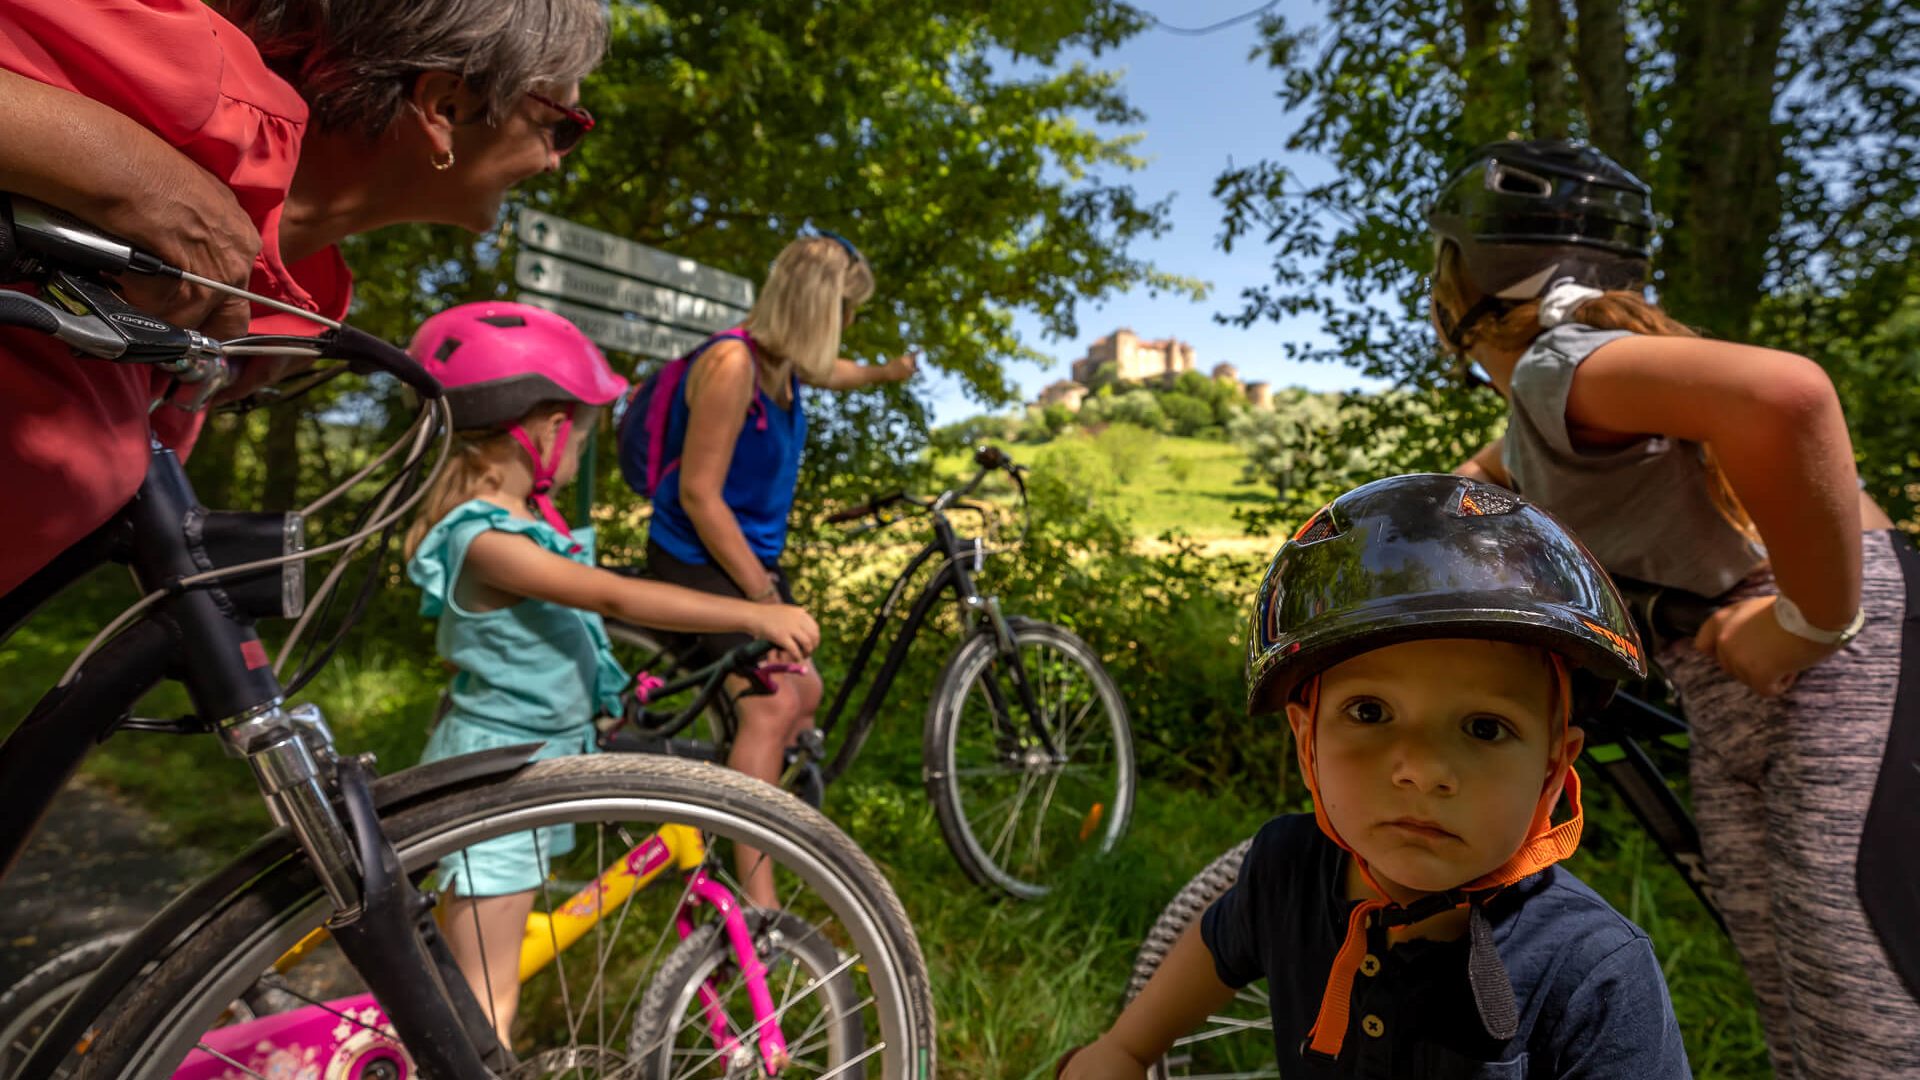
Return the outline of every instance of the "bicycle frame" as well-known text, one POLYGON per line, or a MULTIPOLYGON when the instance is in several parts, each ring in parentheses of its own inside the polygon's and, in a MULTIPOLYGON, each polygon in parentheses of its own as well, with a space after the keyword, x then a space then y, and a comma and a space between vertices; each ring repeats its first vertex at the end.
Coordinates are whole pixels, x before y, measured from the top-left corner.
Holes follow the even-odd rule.
MULTIPOLYGON (((985 475, 985 468, 966 487, 942 494, 928 509, 935 537, 920 550, 896 578, 859 647, 819 726, 822 740, 836 730, 886 628, 914 576, 936 555, 944 560, 918 591, 853 719, 848 736, 822 772, 828 782, 843 774, 857 755, 877 719, 882 704, 934 604, 950 590, 964 628, 984 624, 992 628, 1008 666, 1030 730, 1048 754, 1058 756, 1050 735, 1038 718, 1041 712, 1014 646, 1014 638, 996 597, 981 594, 974 578, 982 568, 986 552, 982 539, 964 543, 944 512, 958 501, 957 492, 971 491, 985 475)), ((986 686, 993 703, 995 720, 1011 714, 997 681, 988 679, 986 686)))
MULTIPOLYGON (((597 878, 549 912, 530 912, 521 941, 519 980, 524 984, 555 961, 559 954, 669 870, 678 870, 688 882, 674 921, 682 941, 696 931, 691 909, 704 903, 719 913, 731 952, 745 982, 753 1024, 747 1029, 758 1036, 761 1058, 769 1076, 775 1074, 787 1054, 787 1045, 750 929, 735 894, 705 873, 706 845, 698 829, 668 823, 605 868, 597 878)), ((187 1059, 171 1080, 218 1080, 236 1058, 269 1056, 266 1063, 320 1061, 323 1075, 360 1075, 376 1061, 386 1061, 402 1075, 413 1063, 386 1029, 386 1017, 370 994, 360 994, 210 1031, 203 1046, 187 1059)), ((711 985, 696 991, 718 1053, 731 1057, 741 1042, 711 985)), ((300 941, 275 962, 274 969, 284 974, 330 936, 324 926, 300 941)))
POLYGON ((1724 931, 1726 923, 1715 899, 1713 886, 1704 861, 1698 829, 1642 743, 1684 738, 1690 730, 1684 721, 1638 697, 1622 692, 1597 716, 1587 721, 1588 743, 1582 756, 1616 789, 1631 812, 1724 931))

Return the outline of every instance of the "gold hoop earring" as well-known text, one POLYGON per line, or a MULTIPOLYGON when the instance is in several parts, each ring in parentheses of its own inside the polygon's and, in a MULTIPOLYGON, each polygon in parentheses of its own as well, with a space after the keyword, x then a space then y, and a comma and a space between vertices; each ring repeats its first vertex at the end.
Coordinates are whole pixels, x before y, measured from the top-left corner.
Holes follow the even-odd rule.
POLYGON ((437 153, 432 160, 433 167, 438 171, 444 171, 451 168, 455 161, 454 153, 450 147, 445 153, 445 160, 441 161, 437 153))

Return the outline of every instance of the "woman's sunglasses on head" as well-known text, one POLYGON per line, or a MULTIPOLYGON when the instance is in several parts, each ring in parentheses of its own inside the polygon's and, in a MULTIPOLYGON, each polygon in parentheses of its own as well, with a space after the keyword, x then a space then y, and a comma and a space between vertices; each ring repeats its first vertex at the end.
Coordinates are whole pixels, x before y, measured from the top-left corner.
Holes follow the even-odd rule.
POLYGON ((833 240, 843 248, 853 262, 858 263, 864 261, 864 257, 851 241, 840 235, 829 230, 816 228, 817 235, 833 240))
POLYGON ((578 106, 564 105, 538 93, 528 92, 526 96, 540 104, 563 114, 561 119, 555 121, 550 125, 552 145, 556 153, 565 154, 578 145, 587 133, 595 127, 595 120, 587 110, 578 106))

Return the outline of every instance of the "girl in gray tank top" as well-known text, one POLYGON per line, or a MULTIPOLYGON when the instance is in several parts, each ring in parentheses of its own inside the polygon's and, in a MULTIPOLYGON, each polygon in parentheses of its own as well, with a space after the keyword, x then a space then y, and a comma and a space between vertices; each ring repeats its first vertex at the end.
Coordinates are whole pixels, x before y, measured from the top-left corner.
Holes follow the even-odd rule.
POLYGON ((1707 868, 1759 1003, 1776 1074, 1783 1078, 1920 1077, 1920 858, 1920 613, 1920 555, 1859 489, 1846 422, 1830 381, 1814 362, 1788 353, 1700 338, 1643 297, 1653 220, 1646 186, 1596 150, 1561 140, 1484 146, 1445 183, 1428 216, 1437 238, 1432 304, 1435 323, 1455 354, 1479 363, 1509 403, 1508 432, 1458 471, 1513 488, 1572 528, 1611 572, 1720 599, 1722 605, 1693 641, 1661 643, 1660 656, 1693 725, 1690 772, 1707 868))

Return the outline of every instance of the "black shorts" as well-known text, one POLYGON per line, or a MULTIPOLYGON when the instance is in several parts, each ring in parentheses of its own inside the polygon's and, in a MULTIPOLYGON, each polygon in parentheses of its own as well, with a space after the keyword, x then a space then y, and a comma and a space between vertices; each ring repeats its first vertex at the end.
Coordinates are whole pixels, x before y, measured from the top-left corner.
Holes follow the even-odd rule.
MULTIPOLYGON (((647 575, 656 580, 715 595, 744 599, 748 599, 718 563, 695 564, 680 560, 649 541, 646 555, 647 575)), ((685 633, 667 635, 668 643, 687 665, 697 667, 717 660, 728 651, 754 640, 750 635, 739 632, 685 633)), ((787 576, 777 563, 764 563, 763 567, 771 575, 779 596, 787 604, 795 603, 787 576)))

